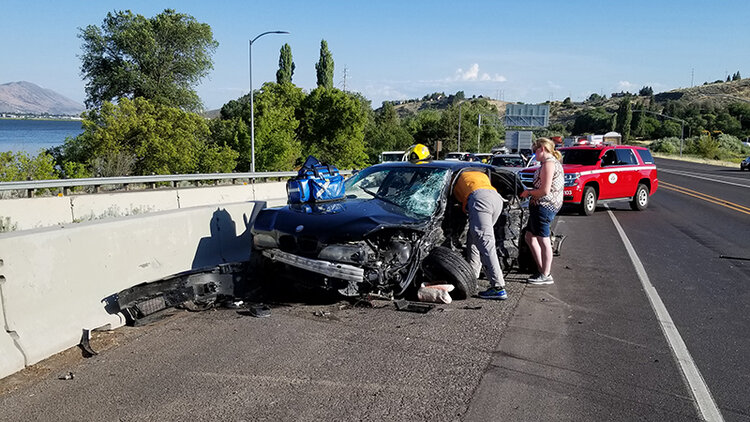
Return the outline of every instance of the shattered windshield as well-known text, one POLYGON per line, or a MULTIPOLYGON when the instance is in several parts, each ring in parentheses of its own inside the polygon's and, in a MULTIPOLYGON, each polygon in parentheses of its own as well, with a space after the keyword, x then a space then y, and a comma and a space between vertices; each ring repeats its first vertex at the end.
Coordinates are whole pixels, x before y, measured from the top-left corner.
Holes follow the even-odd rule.
POLYGON ((411 214, 420 217, 429 217, 434 213, 441 194, 446 186, 448 171, 443 169, 420 167, 370 167, 358 173, 346 182, 346 193, 348 198, 358 198, 367 199, 376 198, 401 208, 405 214, 411 214))
POLYGON ((598 161, 599 155, 601 151, 597 149, 566 149, 560 151, 563 157, 562 163, 565 164, 594 165, 598 161))

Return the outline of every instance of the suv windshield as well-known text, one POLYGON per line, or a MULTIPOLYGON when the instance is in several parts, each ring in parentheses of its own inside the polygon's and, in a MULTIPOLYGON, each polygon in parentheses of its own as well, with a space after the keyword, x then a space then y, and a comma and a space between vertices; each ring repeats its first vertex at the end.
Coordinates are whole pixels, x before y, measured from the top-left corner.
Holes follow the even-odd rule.
POLYGON ((562 163, 565 164, 594 165, 597 161, 602 150, 594 149, 564 149, 560 151, 563 157, 562 163))
POLYGON ((448 173, 447 169, 441 169, 422 167, 401 167, 375 166, 363 170, 347 180, 345 189, 347 198, 358 198, 367 199, 376 198, 395 205, 402 209, 404 213, 420 217, 429 217, 434 213, 440 197, 446 185, 448 173))

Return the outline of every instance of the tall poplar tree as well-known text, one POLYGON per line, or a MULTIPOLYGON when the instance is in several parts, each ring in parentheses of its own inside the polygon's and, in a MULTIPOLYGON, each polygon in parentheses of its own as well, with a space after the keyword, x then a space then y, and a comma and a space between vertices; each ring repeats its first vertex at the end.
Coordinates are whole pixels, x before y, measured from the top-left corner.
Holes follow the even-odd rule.
POLYGON ((328 44, 325 40, 321 40, 320 55, 319 61, 315 65, 317 77, 317 86, 329 89, 333 89, 334 62, 331 54, 328 48, 328 44))
POLYGON ((632 106, 629 98, 626 98, 621 101, 616 115, 616 130, 621 134, 623 143, 628 143, 630 136, 632 117, 632 106))
POLYGON ((295 69, 295 65, 292 59, 292 55, 291 48, 288 44, 284 44, 280 51, 279 64, 279 68, 276 74, 276 80, 279 85, 286 82, 291 83, 293 74, 295 69))

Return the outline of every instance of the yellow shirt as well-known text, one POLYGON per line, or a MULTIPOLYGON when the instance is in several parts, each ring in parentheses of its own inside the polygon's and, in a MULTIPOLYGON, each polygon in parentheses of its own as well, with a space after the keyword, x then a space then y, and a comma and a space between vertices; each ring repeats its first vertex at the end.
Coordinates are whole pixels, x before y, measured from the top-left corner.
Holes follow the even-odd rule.
POLYGON ((461 202, 463 210, 466 211, 468 198, 473 191, 480 189, 488 189, 496 191, 496 189, 492 186, 488 177, 484 172, 478 171, 472 171, 465 171, 460 174, 457 181, 454 186, 454 191, 453 191, 455 198, 461 202))

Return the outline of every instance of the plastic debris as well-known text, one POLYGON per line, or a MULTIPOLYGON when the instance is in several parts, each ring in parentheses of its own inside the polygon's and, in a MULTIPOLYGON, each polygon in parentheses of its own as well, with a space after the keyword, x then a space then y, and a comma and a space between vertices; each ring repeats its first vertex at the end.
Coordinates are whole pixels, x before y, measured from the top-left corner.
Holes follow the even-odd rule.
POLYGON ((58 379, 63 380, 70 380, 74 379, 75 376, 73 372, 68 372, 68 373, 59 377, 58 378, 58 379))
POLYGON ((412 302, 405 300, 395 300, 394 304, 397 310, 402 311, 414 312, 419 313, 426 313, 433 309, 435 305, 426 303, 412 302))
POLYGON ((450 304, 452 301, 449 291, 453 290, 454 286, 452 285, 446 285, 431 285, 427 286, 423 285, 418 289, 417 296, 418 300, 422 302, 429 302, 450 304))

